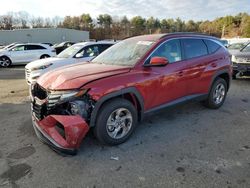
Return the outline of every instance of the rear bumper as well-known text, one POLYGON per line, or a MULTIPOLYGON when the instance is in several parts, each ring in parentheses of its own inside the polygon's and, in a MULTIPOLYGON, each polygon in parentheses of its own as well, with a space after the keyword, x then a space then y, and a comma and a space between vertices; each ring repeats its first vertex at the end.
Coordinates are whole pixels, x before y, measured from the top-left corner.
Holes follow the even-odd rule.
POLYGON ((87 124, 84 119, 83 119, 79 116, 54 115, 50 115, 46 117, 43 120, 39 121, 33 116, 32 117, 32 121, 35 132, 37 136, 41 141, 49 146, 54 150, 60 154, 74 155, 77 154, 77 151, 83 139, 89 130, 89 126, 87 124), (59 124, 61 128, 61 131, 57 129, 59 129, 59 124))

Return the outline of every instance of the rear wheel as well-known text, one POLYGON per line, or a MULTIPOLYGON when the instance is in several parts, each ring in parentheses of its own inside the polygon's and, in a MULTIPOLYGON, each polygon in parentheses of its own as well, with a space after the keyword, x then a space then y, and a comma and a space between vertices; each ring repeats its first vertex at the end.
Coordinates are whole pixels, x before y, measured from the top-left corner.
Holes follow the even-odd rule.
POLYGON ((225 80, 221 78, 217 78, 214 82, 211 89, 208 97, 204 103, 206 107, 213 109, 217 109, 222 106, 225 100, 227 93, 227 84, 225 80))
POLYGON ((9 67, 10 66, 12 62, 11 61, 8 57, 4 56, 0 57, 0 63, 1 67, 9 67))
POLYGON ((42 59, 49 58, 50 56, 46 54, 43 55, 39 58, 42 59))
POLYGON ((94 128, 94 133, 97 139, 101 142, 105 144, 112 145, 116 145, 120 144, 124 142, 130 137, 134 130, 136 126, 137 122, 137 112, 133 104, 127 100, 121 98, 117 98, 108 102, 103 105, 99 113, 97 118, 96 125, 94 128))

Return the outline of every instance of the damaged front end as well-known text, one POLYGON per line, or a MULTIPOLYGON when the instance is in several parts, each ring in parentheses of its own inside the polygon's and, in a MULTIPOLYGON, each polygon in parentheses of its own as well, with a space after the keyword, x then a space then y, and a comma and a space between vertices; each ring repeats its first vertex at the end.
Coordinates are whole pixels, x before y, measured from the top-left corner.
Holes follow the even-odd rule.
POLYGON ((38 137, 44 142, 50 146, 56 151, 60 153, 69 154, 73 155, 77 153, 77 150, 80 146, 82 140, 85 136, 89 130, 89 126, 90 116, 92 111, 94 107, 95 101, 91 99, 89 95, 87 94, 88 90, 84 89, 80 90, 60 91, 47 91, 38 84, 36 84, 31 86, 31 104, 32 118, 33 126, 38 137))

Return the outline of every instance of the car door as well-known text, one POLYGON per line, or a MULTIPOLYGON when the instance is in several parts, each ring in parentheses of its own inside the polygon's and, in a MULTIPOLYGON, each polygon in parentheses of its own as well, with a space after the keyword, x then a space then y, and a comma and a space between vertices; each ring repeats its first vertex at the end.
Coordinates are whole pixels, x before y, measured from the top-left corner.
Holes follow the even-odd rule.
POLYGON ((204 72, 206 68, 207 65, 209 64, 210 60, 208 57, 209 52, 207 47, 203 39, 192 38, 188 38, 184 39, 180 39, 183 47, 184 54, 184 58, 183 62, 187 65, 186 76, 186 82, 188 90, 186 94, 191 95, 202 94, 204 91, 204 87, 205 85, 207 89, 206 83, 205 83, 207 79, 204 79, 204 72))
POLYGON ((40 58, 43 54, 47 54, 44 51, 47 49, 42 46, 33 44, 29 44, 28 46, 27 44, 26 51, 26 55, 27 53, 26 57, 28 62, 33 61, 39 59, 40 59, 40 58))
POLYGON ((20 63, 25 62, 25 56, 26 58, 25 52, 26 46, 24 45, 16 45, 16 46, 11 49, 10 48, 10 53, 11 59, 13 63, 20 63))
POLYGON ((187 69, 187 65, 181 60, 183 59, 182 54, 181 44, 179 39, 172 39, 170 40, 165 42, 158 47, 146 61, 146 63, 149 63, 151 58, 154 57, 164 57, 168 59, 169 63, 169 64, 163 67, 151 67, 151 72, 155 74, 159 74, 160 86, 154 90, 155 93, 154 98, 152 103, 153 105, 152 107, 158 106, 167 103, 183 98, 186 94, 187 92, 186 77, 185 73, 187 69))

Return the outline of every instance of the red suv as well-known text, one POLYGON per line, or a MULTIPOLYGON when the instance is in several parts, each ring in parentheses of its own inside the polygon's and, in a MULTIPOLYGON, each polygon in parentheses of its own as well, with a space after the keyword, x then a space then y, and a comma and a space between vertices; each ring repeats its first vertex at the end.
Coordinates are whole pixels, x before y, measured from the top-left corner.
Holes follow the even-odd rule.
POLYGON ((138 121, 142 120, 144 115, 159 109, 172 106, 186 101, 195 100, 203 101, 206 106, 213 109, 217 109, 224 103, 230 84, 232 70, 229 53, 217 38, 193 33, 176 33, 172 34, 163 34, 139 36, 127 39, 118 43, 104 52, 88 63, 82 63, 64 67, 44 74, 31 89, 33 126, 39 138, 52 147, 56 151, 69 154, 75 154, 87 132, 92 128, 96 137, 100 142, 111 145, 120 144, 127 140, 134 130, 138 121))

